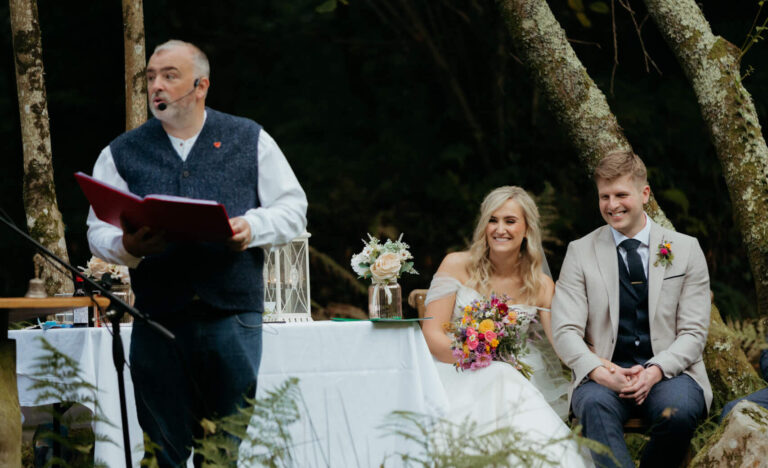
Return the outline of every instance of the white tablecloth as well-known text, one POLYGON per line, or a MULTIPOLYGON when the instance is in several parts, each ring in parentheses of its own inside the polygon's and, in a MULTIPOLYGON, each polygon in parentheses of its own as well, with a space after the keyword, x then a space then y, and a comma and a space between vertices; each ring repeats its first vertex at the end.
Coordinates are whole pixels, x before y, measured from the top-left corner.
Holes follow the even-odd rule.
MULTIPOLYGON (((301 467, 324 466, 340 467, 379 466, 390 453, 417 450, 403 440, 384 433, 380 427, 389 413, 395 410, 405 410, 434 415, 443 415, 448 403, 431 357, 417 324, 373 324, 369 322, 315 322, 265 325, 258 394, 275 387, 291 376, 299 377, 301 391, 309 412, 292 430, 293 439, 298 445, 295 451, 296 465, 301 467)), ((111 352, 111 337, 105 328, 38 331, 9 331, 9 338, 17 340, 17 366, 19 399, 22 406, 54 403, 53 397, 38 402, 39 392, 30 389, 35 368, 35 358, 43 352, 38 337, 42 335, 58 349, 79 362, 85 379, 97 387, 102 416, 116 426, 96 422, 94 431, 109 437, 118 444, 97 443, 94 456, 112 467, 124 467, 117 383, 111 352)), ((130 434, 134 466, 138 466, 143 450, 141 431, 137 422, 130 371, 125 369, 130 434)), ((131 327, 122 327, 122 333, 126 354, 129 347, 131 327)), ((386 466, 397 466, 399 461, 389 457, 386 466)))

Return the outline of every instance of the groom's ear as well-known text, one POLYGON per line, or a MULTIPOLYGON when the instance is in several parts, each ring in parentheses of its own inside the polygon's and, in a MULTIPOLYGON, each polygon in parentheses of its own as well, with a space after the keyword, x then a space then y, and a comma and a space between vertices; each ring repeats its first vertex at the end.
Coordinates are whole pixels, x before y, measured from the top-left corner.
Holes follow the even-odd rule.
POLYGON ((650 194, 650 186, 645 184, 642 188, 641 192, 643 197, 643 204, 647 204, 649 200, 650 194))

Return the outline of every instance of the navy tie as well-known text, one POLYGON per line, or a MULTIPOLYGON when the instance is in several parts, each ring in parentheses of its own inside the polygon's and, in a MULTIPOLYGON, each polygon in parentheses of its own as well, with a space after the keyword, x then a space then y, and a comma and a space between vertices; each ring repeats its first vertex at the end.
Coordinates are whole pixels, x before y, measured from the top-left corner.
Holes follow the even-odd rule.
POLYGON ((635 286, 644 284, 646 279, 643 264, 637 250, 641 243, 641 242, 635 239, 626 239, 619 244, 626 251, 627 265, 629 270, 630 280, 635 286))

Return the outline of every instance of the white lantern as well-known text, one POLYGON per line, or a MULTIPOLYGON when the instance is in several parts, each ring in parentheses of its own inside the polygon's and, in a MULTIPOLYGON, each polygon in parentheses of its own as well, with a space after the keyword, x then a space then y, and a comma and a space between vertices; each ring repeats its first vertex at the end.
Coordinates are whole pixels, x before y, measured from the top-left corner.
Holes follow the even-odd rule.
POLYGON ((265 253, 263 276, 264 282, 264 322, 303 322, 312 321, 310 301, 309 262, 308 240, 311 235, 306 231, 285 245, 277 246, 265 253))

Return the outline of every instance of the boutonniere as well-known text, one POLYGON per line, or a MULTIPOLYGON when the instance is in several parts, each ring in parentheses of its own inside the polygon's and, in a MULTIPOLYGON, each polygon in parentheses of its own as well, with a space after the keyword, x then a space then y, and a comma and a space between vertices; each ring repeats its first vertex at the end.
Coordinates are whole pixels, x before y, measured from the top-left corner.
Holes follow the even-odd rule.
POLYGON ((671 265, 674 258, 674 255, 671 249, 671 241, 663 240, 658 246, 657 256, 655 261, 654 266, 658 266, 660 264, 665 267, 671 265))

